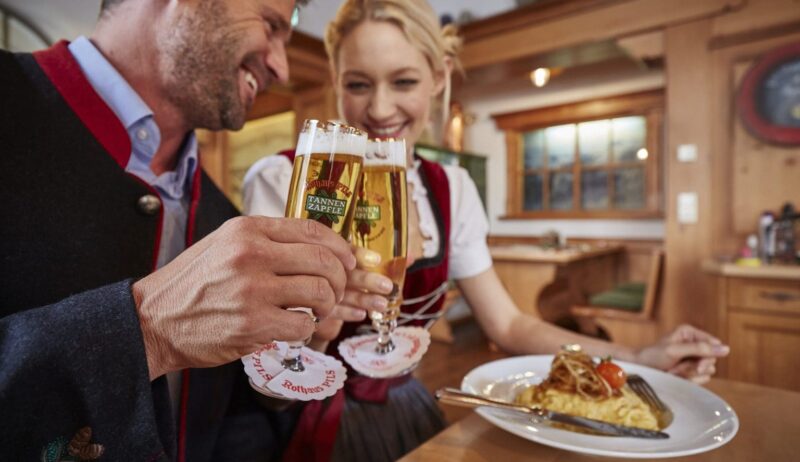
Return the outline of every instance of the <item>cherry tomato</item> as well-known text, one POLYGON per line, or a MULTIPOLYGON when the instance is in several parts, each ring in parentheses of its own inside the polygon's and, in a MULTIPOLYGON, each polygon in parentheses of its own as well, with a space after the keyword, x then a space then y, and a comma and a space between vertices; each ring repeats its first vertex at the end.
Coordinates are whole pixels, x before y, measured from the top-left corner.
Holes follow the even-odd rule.
POLYGON ((596 368, 597 371, 604 380, 610 385, 612 389, 619 389, 626 383, 627 377, 625 372, 617 365, 608 360, 603 360, 596 368))

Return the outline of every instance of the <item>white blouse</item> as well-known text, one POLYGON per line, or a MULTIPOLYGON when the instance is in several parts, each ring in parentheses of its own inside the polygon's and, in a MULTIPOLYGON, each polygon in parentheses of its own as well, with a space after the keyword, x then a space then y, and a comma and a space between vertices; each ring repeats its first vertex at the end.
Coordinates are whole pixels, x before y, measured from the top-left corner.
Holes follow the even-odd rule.
MULTIPOLYGON (((486 241, 488 230, 488 222, 475 185, 465 169, 457 166, 443 166, 448 179, 450 192, 451 220, 449 258, 449 278, 462 279, 478 275, 491 267, 492 261, 486 241)), ((254 164, 245 175, 243 189, 244 214, 283 217, 292 173, 292 164, 286 156, 274 155, 263 158, 254 164)), ((420 162, 416 161, 412 169, 407 172, 407 182, 414 187, 411 200, 417 208, 420 221, 419 226, 424 239, 423 246, 423 258, 434 257, 438 251, 440 240, 439 232, 430 202, 427 198, 428 192, 423 183, 418 171, 420 162)))

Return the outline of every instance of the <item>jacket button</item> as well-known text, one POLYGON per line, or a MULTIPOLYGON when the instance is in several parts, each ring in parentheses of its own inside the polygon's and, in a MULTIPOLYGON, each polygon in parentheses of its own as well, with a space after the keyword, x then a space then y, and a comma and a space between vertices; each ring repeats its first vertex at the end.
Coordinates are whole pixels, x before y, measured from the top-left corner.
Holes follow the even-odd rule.
POLYGON ((147 194, 139 198, 137 202, 137 206, 140 212, 144 213, 143 214, 152 216, 158 213, 161 207, 161 203, 160 199, 156 196, 151 194, 147 194))

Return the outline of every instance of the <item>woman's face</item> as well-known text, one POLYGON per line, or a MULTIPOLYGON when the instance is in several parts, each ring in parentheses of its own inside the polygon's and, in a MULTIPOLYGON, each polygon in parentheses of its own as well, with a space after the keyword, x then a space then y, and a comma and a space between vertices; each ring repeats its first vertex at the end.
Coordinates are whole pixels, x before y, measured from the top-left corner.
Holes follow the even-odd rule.
POLYGON ((335 79, 342 115, 349 124, 367 131, 370 137, 405 139, 410 153, 428 123, 432 99, 442 88, 443 76, 435 76, 423 53, 411 44, 396 25, 383 21, 365 21, 350 32, 341 42, 338 58, 338 74, 335 79))

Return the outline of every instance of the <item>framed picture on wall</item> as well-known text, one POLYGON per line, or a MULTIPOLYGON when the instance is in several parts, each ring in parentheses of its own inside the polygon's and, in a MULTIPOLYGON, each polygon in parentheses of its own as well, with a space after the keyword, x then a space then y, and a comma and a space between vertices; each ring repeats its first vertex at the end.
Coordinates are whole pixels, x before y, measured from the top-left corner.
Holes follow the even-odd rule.
POLYGON ((800 146, 800 43, 793 43, 770 51, 760 58, 746 74, 737 95, 737 104, 740 116, 744 125, 753 136, 768 143, 791 146, 800 146))

